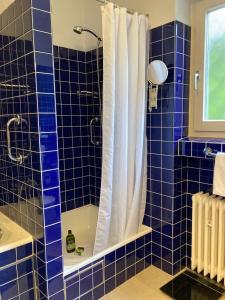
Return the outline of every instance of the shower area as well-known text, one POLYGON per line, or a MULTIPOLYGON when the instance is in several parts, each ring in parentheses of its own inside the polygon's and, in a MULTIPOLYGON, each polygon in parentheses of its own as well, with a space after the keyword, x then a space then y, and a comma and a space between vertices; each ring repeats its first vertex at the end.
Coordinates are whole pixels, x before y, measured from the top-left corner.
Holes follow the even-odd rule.
MULTIPOLYGON (((101 150, 102 146, 101 127, 102 86, 103 62, 103 51, 100 45, 101 41, 96 39, 97 48, 88 51, 84 51, 57 46, 54 46, 55 81, 56 85, 56 100, 58 131, 59 156, 60 168, 60 181, 62 210, 63 212, 89 204, 98 205, 100 196, 101 174, 101 150)), ((74 34, 73 38, 76 39, 78 34, 94 34, 88 29, 83 31, 82 27, 75 26, 71 31, 74 30, 74 34)))
POLYGON ((77 269, 76 265, 86 260, 92 256, 96 229, 100 196, 101 182, 102 150, 102 101, 103 67, 103 56, 102 39, 91 29, 76 24, 76 18, 73 27, 69 28, 71 36, 74 39, 91 41, 90 50, 79 50, 80 46, 72 48, 57 46, 53 45, 54 56, 56 95, 57 122, 58 130, 59 166, 61 198, 64 269, 77 269), (66 253, 66 238, 68 230, 72 230, 76 240, 76 246, 84 247, 84 252, 82 256, 66 253))
MULTIPOLYGON (((69 13, 71 6, 67 6, 61 1, 52 1, 52 20, 55 85, 59 157, 60 188, 61 192, 62 227, 62 239, 64 270, 67 282, 74 277, 74 273, 86 266, 97 264, 103 270, 105 266, 104 257, 108 257, 111 269, 115 263, 112 257, 117 253, 115 260, 121 259, 121 266, 118 273, 125 269, 126 251, 127 243, 131 248, 129 254, 132 254, 130 265, 134 270, 137 262, 143 269, 145 265, 145 258, 150 254, 144 249, 150 246, 150 227, 143 225, 136 230, 132 230, 133 234, 128 234, 120 243, 110 242, 110 247, 99 241, 99 249, 94 249, 96 245, 96 231, 98 226, 108 227, 99 221, 99 215, 102 208, 99 208, 101 192, 103 157, 103 126, 109 126, 109 122, 103 115, 104 105, 108 106, 105 111, 112 105, 103 100, 103 40, 101 6, 101 1, 88 1, 92 8, 92 20, 85 12, 87 7, 83 1, 78 2, 80 16, 69 13), (76 247, 83 247, 84 251, 81 256, 74 253, 66 253, 66 238, 68 230, 72 230, 76 240, 76 247), (62 7, 67 14, 68 22, 61 29, 58 21, 62 16, 62 7), (136 258, 136 240, 139 240, 137 246, 140 249, 136 258), (85 18, 81 19, 82 11, 85 18)), ((121 209, 117 214, 121 216, 126 213, 122 209, 122 200, 121 209)), ((103 179, 108 177, 105 172, 103 179)), ((144 110, 146 105, 144 96, 144 110)), ((107 135, 111 135, 109 129, 107 135)), ((113 140, 113 136, 107 140, 113 140)), ((103 212, 105 219, 107 214, 103 212)), ((133 12, 127 15, 132 16, 133 12)))

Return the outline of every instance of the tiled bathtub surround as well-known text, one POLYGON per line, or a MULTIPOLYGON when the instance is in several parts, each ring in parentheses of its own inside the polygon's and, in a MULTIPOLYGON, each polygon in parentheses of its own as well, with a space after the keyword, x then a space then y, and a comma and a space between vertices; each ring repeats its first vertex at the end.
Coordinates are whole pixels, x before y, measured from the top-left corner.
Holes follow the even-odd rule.
POLYGON ((120 285, 124 282, 138 273, 151 264, 151 234, 148 234, 106 255, 89 265, 84 267, 73 273, 65 277, 66 291, 66 299, 69 300, 79 299, 83 300, 88 299, 98 300, 104 295, 120 285))
POLYGON ((1 14, 0 31, 0 91, 1 95, 0 108, 1 117, 0 126, 1 141, 0 172, 0 203, 2 211, 31 233, 34 237, 34 259, 35 275, 40 299, 55 299, 63 290, 62 261, 61 245, 60 202, 56 123, 52 44, 50 13, 50 0, 41 1, 33 0, 15 0, 9 8, 1 14), (15 156, 19 154, 29 154, 28 158, 21 164, 11 161, 8 157, 6 134, 6 122, 17 114, 27 121, 27 125, 24 121, 21 126, 11 125, 10 129, 11 133, 12 154, 15 156))
POLYGON ((17 299, 20 297, 20 299, 35 299, 34 281, 33 264, 33 259, 32 243, 27 244, 8 251, 0 253, 0 297, 2 300, 17 299))
MULTIPOLYGON (((55 73, 56 85, 57 118, 58 122, 59 157, 60 161, 60 180, 61 192, 62 210, 67 211, 90 203, 97 204, 99 200, 100 187, 101 183, 101 138, 100 105, 98 92, 96 50, 92 50, 87 52, 79 51, 61 47, 54 46, 55 73), (100 121, 94 122, 93 133, 93 141, 100 141, 100 145, 92 145, 90 137, 90 122, 94 117, 98 117, 100 121), (93 93, 89 95, 85 92, 93 93)), ((102 81, 102 49, 100 49, 100 75, 102 81)))
POLYGON ((174 274, 182 269, 186 264, 186 193, 184 176, 186 168, 178 154, 178 140, 187 135, 188 119, 188 101, 190 57, 190 28, 179 22, 175 21, 156 28, 151 31, 151 60, 159 59, 165 62, 169 70, 169 75, 165 84, 160 87, 159 92, 159 100, 157 109, 148 114, 147 121, 148 151, 148 192, 147 203, 151 210, 151 227, 153 228, 152 241, 152 263, 170 274, 174 274))

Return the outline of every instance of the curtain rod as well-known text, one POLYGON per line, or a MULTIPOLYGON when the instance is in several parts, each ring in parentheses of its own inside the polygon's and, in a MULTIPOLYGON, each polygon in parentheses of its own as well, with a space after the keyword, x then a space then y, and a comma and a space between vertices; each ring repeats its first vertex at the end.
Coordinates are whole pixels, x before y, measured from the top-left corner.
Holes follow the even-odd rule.
MULTIPOLYGON (((99 2, 103 4, 112 3, 111 1, 105 0, 97 0, 95 1, 99 2)), ((127 13, 132 14, 134 14, 136 11, 132 9, 128 9, 127 7, 127 13)), ((138 13, 144 15, 147 17, 149 17, 149 15, 147 14, 138 13)), ((119 5, 113 3, 114 5, 114 7, 119 7, 119 5)))

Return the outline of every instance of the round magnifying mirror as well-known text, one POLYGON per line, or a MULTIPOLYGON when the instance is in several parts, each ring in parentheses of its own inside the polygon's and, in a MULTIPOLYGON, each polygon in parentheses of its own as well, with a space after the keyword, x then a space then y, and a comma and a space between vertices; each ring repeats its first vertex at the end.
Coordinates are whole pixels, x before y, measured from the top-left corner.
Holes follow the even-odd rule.
POLYGON ((148 81, 151 83, 155 85, 159 85, 163 84, 166 80, 168 76, 168 69, 165 63, 159 60, 154 60, 156 61, 152 61, 148 66, 147 75, 148 73, 148 81))

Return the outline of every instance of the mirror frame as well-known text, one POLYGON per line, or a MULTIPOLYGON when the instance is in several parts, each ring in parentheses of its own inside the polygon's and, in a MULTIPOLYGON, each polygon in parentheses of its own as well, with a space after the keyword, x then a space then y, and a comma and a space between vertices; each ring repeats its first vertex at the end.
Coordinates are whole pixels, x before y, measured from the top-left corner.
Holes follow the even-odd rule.
POLYGON ((148 80, 151 84, 156 85, 162 85, 167 80, 168 76, 168 69, 166 65, 163 61, 159 60, 155 60, 153 61, 148 65, 147 70, 147 74, 148 80), (155 63, 160 63, 160 64, 165 71, 165 76, 163 81, 153 82, 150 77, 150 71, 152 70, 150 70, 153 64, 157 64, 155 63))

